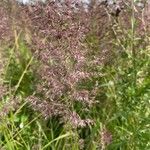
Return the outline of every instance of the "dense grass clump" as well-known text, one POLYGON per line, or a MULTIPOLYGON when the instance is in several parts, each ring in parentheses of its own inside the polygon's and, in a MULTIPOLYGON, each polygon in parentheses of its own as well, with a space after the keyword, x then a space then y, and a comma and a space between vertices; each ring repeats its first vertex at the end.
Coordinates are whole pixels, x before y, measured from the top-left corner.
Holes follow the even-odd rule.
POLYGON ((28 5, 21 4, 12 0, 2 0, 0 3, 0 14, 1 18, 0 25, 0 122, 0 149, 9 150, 82 150, 138 150, 146 150, 150 149, 150 119, 150 103, 149 99, 150 95, 150 68, 149 21, 149 10, 150 4, 146 1, 115 1, 117 2, 91 0, 88 4, 78 1, 54 1, 48 0, 44 3, 39 2, 28 5))

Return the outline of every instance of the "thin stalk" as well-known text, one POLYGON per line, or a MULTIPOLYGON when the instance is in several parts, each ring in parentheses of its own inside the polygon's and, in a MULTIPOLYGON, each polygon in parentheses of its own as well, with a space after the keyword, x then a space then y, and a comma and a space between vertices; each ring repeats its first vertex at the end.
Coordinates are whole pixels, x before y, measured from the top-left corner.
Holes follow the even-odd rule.
POLYGON ((134 71, 133 74, 133 88, 136 89, 137 74, 137 70, 136 59, 137 56, 135 46, 135 7, 134 0, 132 0, 132 10, 131 23, 131 27, 132 31, 131 35, 132 33, 131 37, 132 37, 131 41, 131 45, 132 57, 133 71, 134 71))
POLYGON ((5 73, 4 73, 6 76, 8 69, 8 68, 11 62, 11 58, 12 59, 15 52, 16 47, 18 50, 18 41, 20 37, 22 31, 21 30, 17 36, 17 33, 15 29, 14 33, 15 39, 15 43, 13 47, 11 48, 10 53, 10 54, 7 65, 6 66, 5 73))
POLYGON ((29 67, 32 62, 34 57, 32 56, 28 63, 21 76, 16 86, 15 85, 15 90, 13 94, 14 95, 15 95, 18 89, 19 88, 22 81, 24 77, 24 76, 26 73, 29 67))

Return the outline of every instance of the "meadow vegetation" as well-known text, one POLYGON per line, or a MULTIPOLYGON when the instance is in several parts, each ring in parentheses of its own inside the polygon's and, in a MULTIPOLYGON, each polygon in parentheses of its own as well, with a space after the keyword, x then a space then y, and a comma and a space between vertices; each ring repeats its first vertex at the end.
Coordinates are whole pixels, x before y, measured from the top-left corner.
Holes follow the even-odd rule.
POLYGON ((149 44, 150 36, 150 2, 146 1, 126 0, 128 1, 119 0, 113 3, 108 3, 105 1, 92 0, 87 5, 79 1, 68 0, 62 1, 55 1, 48 0, 44 3, 39 2, 29 5, 24 5, 19 3, 14 0, 0 0, 0 14, 1 18, 0 23, 0 150, 104 150, 150 150, 150 42, 149 44))

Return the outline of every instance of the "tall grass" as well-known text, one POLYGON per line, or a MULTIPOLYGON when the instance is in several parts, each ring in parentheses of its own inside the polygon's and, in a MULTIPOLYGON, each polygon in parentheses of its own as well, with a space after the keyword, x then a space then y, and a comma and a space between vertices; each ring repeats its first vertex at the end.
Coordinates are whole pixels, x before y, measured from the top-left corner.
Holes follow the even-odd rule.
MULTIPOLYGON (((26 14, 22 13, 22 18, 21 23, 13 21, 19 16, 14 16, 12 24, 13 28, 8 27, 8 20, 4 19, 8 17, 6 13, 1 12, 4 21, 0 23, 0 28, 2 37, 0 51, 0 76, 0 149, 9 150, 82 150, 146 150, 150 149, 150 103, 149 99, 150 95, 150 58, 149 29, 144 16, 146 9, 146 5, 143 10, 139 9, 134 1, 128 1, 123 5, 124 9, 120 12, 119 16, 114 16, 116 10, 105 6, 92 3, 89 9, 90 19, 83 20, 84 14, 79 6, 81 18, 77 18, 76 13, 71 12, 74 18, 71 22, 65 18, 55 18, 55 10, 54 17, 53 23, 57 33, 53 33, 49 27, 41 24, 42 18, 38 19, 34 22, 33 18, 35 17, 32 11, 39 15, 38 11, 41 10, 47 15, 44 8, 49 11, 46 6, 37 4, 35 8, 16 5, 15 7, 21 10, 26 10, 26 14), (69 78, 65 83, 59 79, 65 79, 63 72, 67 70, 69 75, 70 71, 76 71, 75 66, 80 66, 77 71, 91 71, 92 76, 84 78, 77 84, 72 83, 69 89, 65 89, 60 97, 57 88, 50 88, 53 86, 47 84, 51 78, 43 68, 48 64, 51 70, 54 71, 48 61, 51 55, 46 50, 51 48, 51 43, 57 48, 62 48, 65 54, 69 57, 64 67, 63 55, 58 55, 50 58, 60 58, 56 62, 57 69, 63 66, 62 70, 59 71, 55 70, 58 83, 63 83, 70 85, 69 78), (72 97, 71 92, 78 92, 84 88, 79 98, 72 97), (45 91, 40 92, 36 88, 40 85, 47 88, 48 98, 45 91), (84 101, 85 90, 91 94, 90 100, 84 101), (73 28, 76 24, 85 29, 80 31, 73 28), (60 25, 60 21, 66 21, 65 29, 60 25), (81 58, 85 57, 83 48, 86 48, 86 61, 84 62, 81 58), (75 56, 73 48, 79 52, 79 58, 75 56), (77 48, 69 46, 75 43, 80 45, 75 45, 77 48), (27 26, 22 25, 23 22, 28 22, 27 26), (42 31, 49 28, 44 34, 44 38, 42 31), (53 39, 49 34, 56 35, 53 39), (79 99, 84 95, 84 99, 80 100, 74 100, 79 99), (39 51, 43 55, 36 55, 39 51), (100 10, 106 11, 98 14, 100 10), (70 28, 75 32, 71 34, 70 28), (70 41, 70 35, 74 41, 70 41), (85 33, 84 40, 81 38, 85 33), (57 32, 59 26, 59 36, 57 32), (65 43, 69 43, 67 48, 65 43), (84 68, 80 63, 84 63, 84 68), (53 98, 52 102, 49 97, 53 98), (86 26, 89 30, 85 30, 86 26), (28 12, 30 17, 28 19, 28 12), (125 13, 127 17, 124 17, 125 13)), ((67 13, 71 11, 68 7, 67 13)), ((5 5, 0 5, 3 9, 5 5)))

